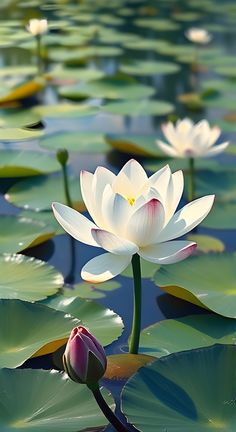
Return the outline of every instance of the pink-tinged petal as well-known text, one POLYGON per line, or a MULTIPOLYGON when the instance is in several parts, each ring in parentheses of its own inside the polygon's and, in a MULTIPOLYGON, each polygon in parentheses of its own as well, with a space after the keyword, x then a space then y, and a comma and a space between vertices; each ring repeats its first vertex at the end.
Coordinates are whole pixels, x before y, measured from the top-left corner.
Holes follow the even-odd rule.
POLYGON ((52 204, 53 213, 55 217, 64 230, 68 233, 74 238, 79 241, 86 244, 98 247, 98 245, 95 241, 90 231, 94 228, 98 227, 84 216, 75 210, 65 205, 56 202, 52 204))
POLYGON ((160 149, 167 155, 171 157, 179 157, 180 155, 179 148, 177 152, 176 148, 169 145, 163 142, 164 141, 157 140, 156 142, 160 149))
POLYGON ((131 217, 128 223, 126 237, 134 243, 139 246, 146 246, 144 245, 155 243, 159 233, 162 228, 164 221, 164 210, 163 206, 159 200, 153 198, 137 210, 131 217))
POLYGON ((112 186, 114 192, 128 198, 136 197, 139 193, 139 191, 143 186, 147 182, 148 178, 145 171, 141 165, 140 165, 136 160, 132 159, 127 162, 118 174, 115 179, 112 186))
POLYGON ((117 234, 117 235, 122 236, 125 230, 126 225, 132 211, 132 207, 127 200, 122 196, 120 194, 114 193, 110 185, 107 185, 104 190, 101 206, 103 219, 107 230, 117 234))
POLYGON ((190 202, 176 213, 175 214, 161 232, 158 238, 158 242, 165 242, 169 240, 175 239, 182 236, 190 231, 202 222, 202 221, 208 214, 212 207, 214 201, 215 195, 208 195, 190 202))
POLYGON ((197 246, 197 244, 193 242, 185 241, 173 241, 169 242, 158 244, 148 246, 140 250, 139 255, 144 259, 151 262, 159 264, 170 264, 178 262, 183 260, 193 253, 197 246))
POLYGON ((114 254, 121 255, 131 255, 135 254, 138 250, 138 247, 133 243, 125 239, 118 237, 115 235, 107 231, 99 229, 93 229, 92 232, 93 237, 97 244, 101 246, 104 249, 114 254))
POLYGON ((172 174, 169 165, 166 165, 166 166, 158 171, 149 178, 149 180, 151 188, 152 188, 156 189, 157 193, 157 199, 161 199, 160 200, 165 208, 168 189, 172 174))
POLYGON ((165 209, 165 225, 167 224, 173 215, 177 208, 183 193, 184 183, 183 172, 180 170, 172 174, 169 184, 168 189, 166 196, 165 209))
POLYGON ((129 255, 117 255, 109 253, 104 254, 96 257, 91 260, 82 268, 81 275, 82 279, 92 283, 98 283, 106 281, 116 276, 122 272, 128 266, 132 259, 132 255, 128 256, 129 255))
POLYGON ((216 146, 210 148, 205 155, 206 156, 208 157, 215 156, 223 152, 228 147, 229 143, 230 142, 225 142, 223 143, 218 145, 214 145, 216 146))
POLYGON ((82 381, 86 382, 88 362, 88 358, 89 352, 88 346, 84 343, 80 335, 76 334, 70 341, 67 345, 66 348, 64 355, 66 359, 66 363, 72 367, 72 368, 75 373, 80 379, 82 381))

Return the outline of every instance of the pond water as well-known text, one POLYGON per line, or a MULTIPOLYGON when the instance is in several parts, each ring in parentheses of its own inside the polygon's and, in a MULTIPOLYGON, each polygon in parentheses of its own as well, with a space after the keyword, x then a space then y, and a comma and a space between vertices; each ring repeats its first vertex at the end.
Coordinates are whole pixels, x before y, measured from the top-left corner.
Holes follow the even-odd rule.
MULTIPOLYGON (((77 179, 76 187, 79 195, 79 174, 82 169, 94 172, 99 164, 117 173, 132 156, 141 162, 150 174, 166 163, 155 154, 155 138, 163 139, 160 125, 168 120, 189 117, 195 122, 205 119, 222 128, 220 142, 231 141, 227 151, 216 158, 206 159, 204 166, 197 171, 197 195, 216 193, 218 208, 209 223, 203 224, 193 233, 211 236, 222 241, 224 252, 235 252, 235 233, 236 225, 234 216, 236 193, 234 181, 236 116, 235 98, 236 60, 236 32, 235 27, 236 9, 234 1, 223 2, 215 0, 200 1, 190 0, 149 0, 77 1, 55 1, 46 2, 21 0, 17 1, 6 0, 1 3, 0 31, 2 35, 0 63, 2 68, 1 77, 0 98, 3 127, 28 127, 28 131, 43 132, 42 137, 23 141, 1 139, 1 150, 14 149, 18 150, 27 149, 37 151, 55 156, 60 146, 69 150, 69 174, 77 179), (36 65, 35 40, 25 29, 29 18, 48 18, 50 32, 42 36, 42 49, 46 83, 41 90, 20 101, 4 100, 12 91, 13 87, 18 87, 34 78, 34 74, 25 74, 13 69, 21 65, 36 65), (186 39, 186 30, 191 27, 201 27, 207 29, 213 37, 209 44, 196 46, 186 39), (82 105, 87 114, 83 116, 72 110, 82 105), (40 106, 49 108, 46 113, 34 109, 40 106), (229 190, 224 197, 224 188, 228 185, 229 190), (5 67, 10 67, 9 72, 4 73, 5 67), (71 114, 66 105, 70 104, 71 114), (64 104, 64 112, 59 109, 64 104)), ((23 254, 45 261, 63 274, 66 286, 73 296, 75 285, 81 282, 80 270, 87 261, 101 252, 72 239, 61 231, 60 235, 56 235, 40 245, 23 250, 23 254)), ((165 318, 177 318, 194 314, 206 314, 205 309, 164 292, 153 280, 156 269, 153 264, 144 268, 142 299, 142 329, 165 318)), ((121 317, 124 323, 124 331, 120 337, 105 348, 108 355, 127 352, 127 342, 131 330, 133 301, 132 276, 126 272, 115 278, 117 285, 104 288, 87 291, 81 296, 92 298, 121 317)), ((23 207, 35 210, 40 209, 49 211, 52 193, 47 194, 49 189, 34 189, 37 177, 14 177, 11 173, 9 177, 2 175, 0 186, 1 194, 0 209, 1 215, 20 215, 23 207), (22 180, 30 183, 23 184, 24 195, 20 191, 22 180)), ((55 367, 55 359, 51 354, 26 361, 21 367, 46 368, 55 367)), ((105 386, 110 389, 117 401, 123 382, 105 382, 105 386)), ((186 161, 168 159, 173 170, 186 167, 186 161)), ((53 187, 60 189, 63 198, 63 183, 58 173, 49 175, 58 179, 53 187)), ((207 251, 220 253, 218 242, 216 246, 210 246, 207 251)), ((34 218, 34 213, 23 210, 24 217, 34 218)), ((185 182, 188 183, 188 173, 185 168, 185 182)), ((185 194, 180 206, 186 203, 185 194)), ((41 220, 38 212, 36 219, 41 220)))

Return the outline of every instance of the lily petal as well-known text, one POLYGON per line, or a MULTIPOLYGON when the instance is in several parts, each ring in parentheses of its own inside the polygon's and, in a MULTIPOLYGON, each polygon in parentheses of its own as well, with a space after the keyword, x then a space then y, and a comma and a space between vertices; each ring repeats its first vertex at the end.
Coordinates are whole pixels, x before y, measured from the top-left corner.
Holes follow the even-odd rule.
POLYGON ((114 254, 121 255, 130 255, 135 254, 138 250, 139 248, 133 243, 125 239, 117 237, 117 236, 107 231, 99 229, 92 229, 92 235, 97 244, 101 246, 104 249, 114 254))
POLYGON ((110 185, 107 185, 104 190, 101 206, 103 219, 105 223, 107 230, 112 232, 122 237, 126 225, 130 215, 132 212, 132 207, 124 197, 117 193, 114 193, 110 185))
POLYGON ((160 149, 167 155, 171 157, 180 157, 179 148, 177 152, 174 147, 174 146, 172 147, 169 145, 163 142, 164 141, 157 140, 156 142, 160 149))
POLYGON ((224 143, 217 145, 214 146, 209 149, 205 155, 206 157, 211 156, 209 157, 214 156, 215 156, 222 152, 228 147, 229 143, 230 142, 224 142, 224 143))
POLYGON ((183 241, 174 241, 158 244, 148 246, 140 250, 139 255, 146 260, 154 263, 161 264, 170 264, 178 262, 183 260, 193 253, 197 246, 197 244, 193 242, 187 241, 183 241))
POLYGON ((112 186, 113 191, 125 197, 130 198, 136 197, 138 195, 139 191, 147 181, 148 179, 147 175, 145 171, 141 165, 135 160, 131 158, 124 166, 118 174, 115 179, 112 186))
POLYGON ((94 228, 98 227, 84 216, 75 210, 65 205, 56 202, 52 204, 53 213, 55 217, 64 230, 68 233, 74 238, 79 241, 86 244, 98 247, 99 246, 94 239, 90 231, 94 228))
POLYGON ((169 222, 164 228, 161 232, 158 238, 158 242, 165 242, 176 238, 182 236, 190 231, 202 221, 208 214, 212 207, 214 200, 215 195, 208 195, 190 202, 176 213, 174 215, 169 222))
POLYGON ((164 220, 165 215, 163 206, 159 200, 153 198, 148 202, 138 209, 131 217, 128 223, 127 228, 126 237, 134 243, 139 246, 144 246, 148 244, 152 244, 156 242, 156 239, 163 226, 164 220))
POLYGON ((132 255, 124 255, 120 256, 109 253, 105 253, 96 257, 92 259, 82 268, 81 275, 82 279, 92 283, 98 283, 106 281, 116 276, 122 272, 128 266, 132 259, 132 255))

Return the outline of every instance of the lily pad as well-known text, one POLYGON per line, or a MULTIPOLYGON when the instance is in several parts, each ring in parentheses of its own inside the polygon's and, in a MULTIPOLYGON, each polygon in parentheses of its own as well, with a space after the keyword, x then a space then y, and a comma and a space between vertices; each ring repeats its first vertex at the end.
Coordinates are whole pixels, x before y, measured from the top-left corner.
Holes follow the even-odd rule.
POLYGON ((236 78, 236 65, 235 63, 232 65, 225 65, 219 66, 214 68, 214 71, 220 75, 231 78, 236 78))
POLYGON ((117 289, 121 286, 119 282, 113 281, 108 281, 110 282, 106 282, 97 284, 93 284, 85 282, 77 283, 79 284, 74 285, 73 289, 64 287, 63 292, 64 296, 68 296, 71 297, 71 295, 82 298, 91 299, 95 299, 102 298, 106 297, 106 294, 117 289))
POLYGON ((44 87, 46 83, 43 79, 36 79, 36 78, 33 80, 27 81, 20 84, 9 90, 6 90, 6 94, 1 94, 0 99, 0 104, 22 100, 26 98, 30 97, 34 95, 44 88, 44 87))
POLYGON ((160 150, 156 144, 157 136, 133 135, 110 135, 110 134, 106 136, 106 140, 110 145, 116 149, 125 153, 136 155, 149 156, 154 156, 159 157, 163 156, 163 152, 160 150))
POLYGON ((36 124, 40 122, 41 118, 41 117, 34 112, 29 110, 10 110, 4 111, 2 110, 0 114, 1 118, 0 119, 0 127, 12 127, 16 128, 29 127, 36 124))
MULTIPOLYGON (((172 171, 182 170, 187 172, 189 169, 189 160, 186 158, 162 158, 164 159, 156 160, 149 160, 145 162, 144 163, 144 168, 152 172, 155 172, 167 164, 169 165, 172 171)), ((217 171, 222 170, 222 164, 219 164, 216 160, 212 160, 200 158, 199 158, 195 160, 195 167, 196 171, 214 170, 217 171)), ((215 188, 214 191, 216 190, 215 188)))
POLYGON ((35 246, 45 241, 54 236, 54 232, 52 227, 46 225, 42 222, 38 221, 34 221, 30 219, 24 217, 11 215, 0 215, 0 253, 16 253, 21 251, 27 248, 35 246))
POLYGON ((137 101, 124 101, 118 102, 108 103, 102 107, 101 106, 101 111, 112 114, 121 115, 125 115, 133 117, 144 116, 151 116, 149 115, 158 116, 163 116, 173 112, 175 108, 174 105, 168 102, 160 100, 156 101, 146 99, 148 100, 140 100, 137 104, 137 101))
POLYGON ((54 351, 58 345, 53 345, 52 341, 60 341, 59 347, 68 338, 71 330, 79 324, 79 320, 67 314, 47 307, 43 305, 16 300, 0 300, 0 342, 0 366, 3 367, 15 368, 21 365, 34 354, 34 355, 43 347, 48 346, 51 342, 52 351, 48 350, 48 352, 54 351))
POLYGON ((49 298, 43 301, 43 304, 51 308, 59 310, 71 315, 81 320, 83 325, 85 325, 98 340, 105 346, 111 343, 121 335, 123 330, 123 322, 120 316, 115 313, 111 310, 91 300, 88 300, 72 296, 71 297, 60 295, 49 298))
POLYGON ((95 98, 118 99, 124 99, 128 100, 133 99, 138 99, 150 96, 155 93, 155 88, 148 86, 139 84, 133 81, 133 80, 113 78, 105 78, 107 79, 95 80, 87 83, 83 83, 78 85, 61 87, 59 91, 60 96, 68 98, 74 100, 78 100, 86 98, 95 98))
POLYGON ((223 316, 231 318, 236 318, 236 281, 235 277, 236 257, 236 253, 223 253, 219 254, 213 254, 209 255, 193 256, 177 264, 173 264, 166 266, 161 266, 159 270, 155 273, 154 278, 155 284, 174 296, 179 297, 209 309, 223 316))
POLYGON ((189 241, 196 242, 197 244, 197 251, 204 252, 202 253, 215 252, 223 252, 225 248, 225 246, 223 242, 217 238, 208 235, 196 234, 192 234, 187 236, 187 240, 189 241))
POLYGON ((41 300, 51 295, 55 294, 64 282, 62 275, 56 271, 53 267, 40 260, 18 254, 4 254, 0 256, 0 271, 1 275, 0 294, 0 299, 18 299, 32 302, 33 301, 41 300))
POLYGON ((236 322, 234 319, 230 319, 211 314, 205 314, 203 315, 195 315, 173 319, 164 320, 154 324, 142 330, 140 341, 140 353, 147 354, 159 358, 170 354, 188 350, 210 346, 217 343, 226 344, 234 344, 236 335, 236 322))
POLYGON ((152 29, 156 31, 171 31, 178 30, 180 26, 176 23, 172 21, 167 19, 151 18, 141 18, 136 20, 135 19, 134 23, 136 26, 141 27, 152 29))
POLYGON ((136 60, 129 64, 123 64, 120 66, 120 70, 125 73, 133 75, 139 75, 144 76, 162 74, 170 74, 179 72, 180 66, 176 64, 171 62, 155 61, 148 61, 136 60))
MULTIPOLYGON (((56 430, 58 432, 71 432, 99 430, 98 427, 102 425, 105 426, 108 422, 98 407, 90 390, 84 385, 79 385, 70 380, 66 375, 54 370, 53 371, 26 369, 16 370, 2 369, 0 372, 0 386, 3 393, 8 395, 7 402, 8 409, 6 410, 4 399, 0 405, 0 427, 2 432, 14 432, 18 431, 25 432, 52 432, 56 430), (34 397, 32 397, 32 391, 34 391, 34 397)), ((103 396, 110 407, 114 410, 114 404, 111 395, 102 389, 103 396)))
POLYGON ((59 102, 61 103, 50 105, 39 105, 32 109, 33 112, 40 115, 44 118, 59 118, 61 117, 66 118, 90 116, 97 114, 98 111, 98 107, 91 106, 84 104, 73 104, 65 103, 59 102))
MULTIPOLYGON (((221 175, 215 172, 211 172, 210 175, 206 172, 202 172, 197 178, 196 182, 197 194, 200 196, 205 195, 211 193, 216 193, 216 198, 218 202, 222 202, 226 203, 231 201, 232 202, 236 201, 236 171, 229 171, 225 170, 221 175)), ((227 166, 224 167, 227 169, 227 166)))
POLYGON ((42 135, 42 131, 32 130, 23 129, 19 128, 0 128, 0 141, 2 142, 26 140, 31 140, 37 138, 42 135))
POLYGON ((212 347, 182 352, 161 358, 151 364, 140 369, 127 383, 122 393, 122 410, 129 420, 141 432, 161 432, 170 430, 174 432, 187 432, 191 431, 206 432, 214 430, 223 430, 229 432, 233 432, 236 420, 235 399, 236 384, 235 377, 236 347, 232 345, 216 345, 212 347))
POLYGON ((104 77, 105 73, 102 71, 97 69, 89 68, 68 68, 58 67, 51 71, 49 75, 55 80, 55 79, 64 80, 83 81, 87 81, 99 79, 104 77))
POLYGON ((49 227, 54 232, 54 236, 58 235, 63 234, 65 233, 64 229, 61 226, 57 221, 53 214, 52 210, 46 211, 23 210, 22 210, 19 215, 23 218, 30 219, 34 222, 34 221, 38 222, 43 223, 49 227))
MULTIPOLYGON (((53 201, 63 202, 66 203, 66 200, 64 194, 63 176, 47 177, 42 176, 33 179, 29 179, 18 182, 17 184, 10 188, 5 196, 7 200, 16 206, 38 211, 47 210, 51 210, 51 205, 53 201)), ((70 179, 69 182, 70 191, 74 205, 77 210, 81 210, 85 208, 81 195, 79 181, 76 177, 76 179, 70 179)))
POLYGON ((79 131, 75 132, 60 132, 43 137, 40 141, 40 146, 56 150, 63 148, 65 148, 69 151, 75 151, 87 153, 93 152, 94 153, 103 153, 108 150, 110 150, 110 148, 106 142, 104 137, 101 133, 91 132, 82 132, 79 131))
POLYGON ((0 150, 0 177, 16 177, 35 176, 35 175, 51 173, 60 169, 60 166, 56 159, 51 157, 47 154, 42 152, 38 152, 25 150, 0 150))
POLYGON ((37 73, 37 69, 35 66, 27 65, 17 65, 12 66, 9 66, 1 67, 0 72, 0 77, 2 78, 15 76, 19 77, 20 76, 34 75, 37 73))

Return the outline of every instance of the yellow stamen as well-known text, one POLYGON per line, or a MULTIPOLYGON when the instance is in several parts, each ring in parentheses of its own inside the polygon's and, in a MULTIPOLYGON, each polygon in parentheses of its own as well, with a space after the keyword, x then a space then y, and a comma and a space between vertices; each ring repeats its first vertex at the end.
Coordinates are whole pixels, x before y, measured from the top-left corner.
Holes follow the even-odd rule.
POLYGON ((135 202, 135 198, 127 198, 128 203, 129 203, 132 207, 135 202))

